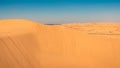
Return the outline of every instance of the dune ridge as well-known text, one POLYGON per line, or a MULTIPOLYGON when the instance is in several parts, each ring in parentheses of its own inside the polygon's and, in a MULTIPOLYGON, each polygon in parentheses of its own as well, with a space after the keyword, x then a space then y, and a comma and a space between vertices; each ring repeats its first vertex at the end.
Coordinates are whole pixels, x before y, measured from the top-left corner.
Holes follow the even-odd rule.
POLYGON ((119 36, 120 32, 120 24, 116 23, 96 23, 70 24, 51 25, 47 25, 30 21, 28 20, 11 19, 9 20, 0 20, 0 68, 120 68, 120 40, 119 36), (101 34, 104 33, 104 36, 101 34))

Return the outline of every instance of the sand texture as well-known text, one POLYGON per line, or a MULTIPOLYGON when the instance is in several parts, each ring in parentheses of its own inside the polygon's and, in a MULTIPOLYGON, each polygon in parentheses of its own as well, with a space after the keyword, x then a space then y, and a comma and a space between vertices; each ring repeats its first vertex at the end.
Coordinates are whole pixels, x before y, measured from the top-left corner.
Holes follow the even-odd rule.
POLYGON ((10 19, 12 20, 0 20, 0 68, 120 68, 120 24, 118 23, 81 23, 67 24, 51 25, 47 25, 30 21, 28 20, 10 19))

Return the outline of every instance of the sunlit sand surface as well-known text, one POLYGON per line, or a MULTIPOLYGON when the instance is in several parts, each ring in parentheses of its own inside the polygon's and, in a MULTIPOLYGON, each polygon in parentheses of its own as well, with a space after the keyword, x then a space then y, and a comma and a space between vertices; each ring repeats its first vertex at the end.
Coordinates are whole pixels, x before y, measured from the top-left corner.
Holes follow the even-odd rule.
POLYGON ((47 25, 30 21, 26 20, 21 20, 17 19, 15 20, 0 20, 0 68, 120 68, 120 24, 118 23, 77 23, 69 24, 51 25, 47 25))

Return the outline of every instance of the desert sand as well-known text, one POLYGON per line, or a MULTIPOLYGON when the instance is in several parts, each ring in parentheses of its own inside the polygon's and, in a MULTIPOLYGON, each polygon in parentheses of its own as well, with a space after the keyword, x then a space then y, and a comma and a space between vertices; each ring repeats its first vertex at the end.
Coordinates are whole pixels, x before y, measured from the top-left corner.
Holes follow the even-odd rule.
POLYGON ((120 68, 120 24, 118 23, 77 23, 69 24, 51 25, 47 25, 40 23, 33 22, 28 20, 11 19, 9 20, 0 20, 0 68, 120 68))

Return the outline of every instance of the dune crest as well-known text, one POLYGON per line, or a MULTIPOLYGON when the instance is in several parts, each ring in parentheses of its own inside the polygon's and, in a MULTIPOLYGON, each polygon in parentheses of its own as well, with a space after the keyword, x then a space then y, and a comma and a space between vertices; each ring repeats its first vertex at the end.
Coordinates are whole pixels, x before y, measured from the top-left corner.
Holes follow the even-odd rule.
POLYGON ((119 36, 120 32, 120 24, 116 23, 97 23, 71 24, 51 25, 47 25, 26 20, 12 19, 14 20, 9 19, 11 20, 0 20, 0 68, 120 68, 120 40, 119 36))

